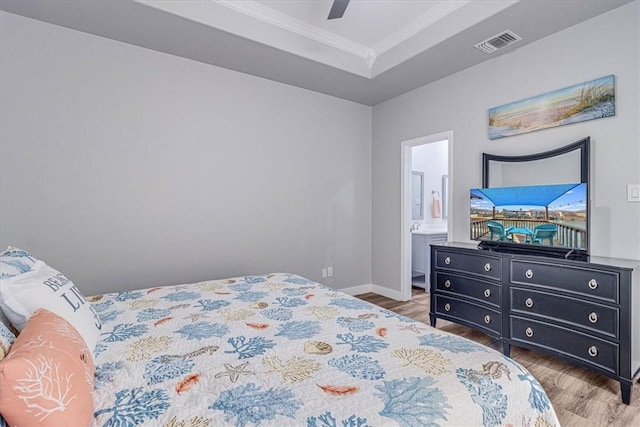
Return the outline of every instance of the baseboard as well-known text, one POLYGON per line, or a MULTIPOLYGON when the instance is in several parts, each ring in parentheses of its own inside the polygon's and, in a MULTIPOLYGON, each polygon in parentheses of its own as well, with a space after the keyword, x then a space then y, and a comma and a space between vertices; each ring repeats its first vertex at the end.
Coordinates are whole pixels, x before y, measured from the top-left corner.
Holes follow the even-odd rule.
POLYGON ((374 292, 372 290, 372 284, 366 284, 362 285, 340 289, 336 289, 339 291, 353 296, 370 292, 374 292))
POLYGON ((370 292, 398 301, 402 301, 402 296, 400 291, 392 290, 378 285, 372 284, 366 284, 348 288, 340 289, 337 290, 353 296, 370 292))
POLYGON ((392 290, 378 285, 372 284, 372 288, 371 292, 378 294, 397 301, 403 301, 402 294, 399 290, 392 290))

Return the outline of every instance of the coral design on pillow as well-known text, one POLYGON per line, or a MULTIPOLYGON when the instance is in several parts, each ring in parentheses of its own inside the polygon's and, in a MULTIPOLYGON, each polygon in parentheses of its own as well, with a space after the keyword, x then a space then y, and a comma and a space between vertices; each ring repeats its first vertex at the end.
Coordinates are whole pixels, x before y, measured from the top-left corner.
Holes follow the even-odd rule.
POLYGON ((12 388, 17 393, 19 398, 38 421, 42 421, 56 411, 64 411, 72 401, 78 399, 78 392, 74 393, 72 387, 73 373, 65 373, 60 363, 56 363, 52 357, 38 355, 34 361, 26 360, 28 367, 21 378, 16 380, 12 388))
POLYGON ((81 359, 87 368, 84 372, 86 380, 88 384, 93 384, 94 378, 94 374, 93 369, 89 369, 89 364, 86 359, 88 358, 92 358, 91 353, 83 339, 71 324, 62 318, 56 316, 48 323, 45 325, 49 326, 49 330, 53 331, 60 336, 67 337, 71 343, 73 343, 79 349, 81 349, 81 359))
POLYGON ((6 358, 0 362, 0 411, 10 425, 67 426, 89 425, 92 419, 93 405, 92 395, 94 371, 93 358, 84 340, 70 323, 56 314, 42 308, 32 316, 15 342, 6 358))

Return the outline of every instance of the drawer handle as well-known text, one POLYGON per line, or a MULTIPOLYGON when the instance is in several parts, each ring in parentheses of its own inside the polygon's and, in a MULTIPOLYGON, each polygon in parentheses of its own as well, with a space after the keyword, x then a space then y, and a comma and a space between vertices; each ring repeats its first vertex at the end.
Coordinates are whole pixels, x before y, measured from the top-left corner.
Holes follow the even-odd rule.
POLYGON ((525 277, 529 279, 531 279, 532 278, 534 274, 532 270, 530 269, 528 269, 525 273, 525 277))
POLYGON ((526 307, 531 308, 534 304, 533 300, 531 298, 527 298, 525 301, 525 303, 526 307))
POLYGON ((588 354, 592 357, 593 357, 597 356, 598 352, 598 348, 597 350, 596 346, 591 346, 588 350, 588 354))
POLYGON ((450 311, 451 307, 449 303, 446 303, 444 306, 445 311, 450 311))
POLYGON ((491 296, 491 292, 490 289, 485 289, 484 293, 483 293, 485 297, 489 298, 491 296))
POLYGON ((489 315, 485 315, 484 320, 485 323, 488 324, 491 322, 491 317, 489 315))
POLYGON ((488 272, 491 270, 491 265, 490 263, 486 263, 484 266, 484 270, 488 272))
POLYGON ((447 256, 444 260, 444 263, 448 265, 452 262, 451 261, 450 257, 447 256))
POLYGON ((525 333, 527 337, 532 337, 534 334, 533 330, 531 329, 533 328, 528 327, 527 329, 526 327, 525 333))
POLYGON ((589 314, 588 318, 591 323, 596 323, 598 321, 598 317, 597 313, 593 312, 589 314))
POLYGON ((451 283, 449 279, 447 279, 446 281, 445 279, 444 285, 446 288, 450 288, 451 287, 451 283))
POLYGON ((593 290, 594 290, 598 287, 598 283, 596 279, 591 279, 588 283, 589 288, 593 290))

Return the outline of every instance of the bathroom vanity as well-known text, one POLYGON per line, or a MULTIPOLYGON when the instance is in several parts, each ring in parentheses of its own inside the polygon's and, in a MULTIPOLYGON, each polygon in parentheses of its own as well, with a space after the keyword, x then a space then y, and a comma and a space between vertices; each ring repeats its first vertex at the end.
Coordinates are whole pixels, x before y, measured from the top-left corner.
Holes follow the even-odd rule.
POLYGON ((431 262, 430 249, 431 244, 447 242, 447 230, 441 229, 424 229, 412 230, 412 266, 411 268, 412 278, 424 275, 425 279, 424 285, 421 281, 413 281, 414 286, 423 287, 428 291, 430 282, 430 266, 431 262))

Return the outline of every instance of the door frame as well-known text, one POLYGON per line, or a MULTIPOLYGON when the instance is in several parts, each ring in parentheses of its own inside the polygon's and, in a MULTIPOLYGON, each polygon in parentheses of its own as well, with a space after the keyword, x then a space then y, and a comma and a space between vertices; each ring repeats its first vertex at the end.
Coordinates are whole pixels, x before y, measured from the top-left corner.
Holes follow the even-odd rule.
POLYGON ((424 136, 401 142, 401 218, 400 225, 401 247, 400 255, 401 261, 400 293, 403 302, 411 300, 412 289, 411 282, 411 261, 412 256, 411 243, 411 183, 412 161, 412 148, 416 146, 447 140, 448 140, 448 187, 446 191, 449 196, 446 201, 448 240, 451 233, 452 224, 451 193, 451 189, 453 181, 452 170, 452 163, 453 132, 452 130, 430 135, 424 136))

